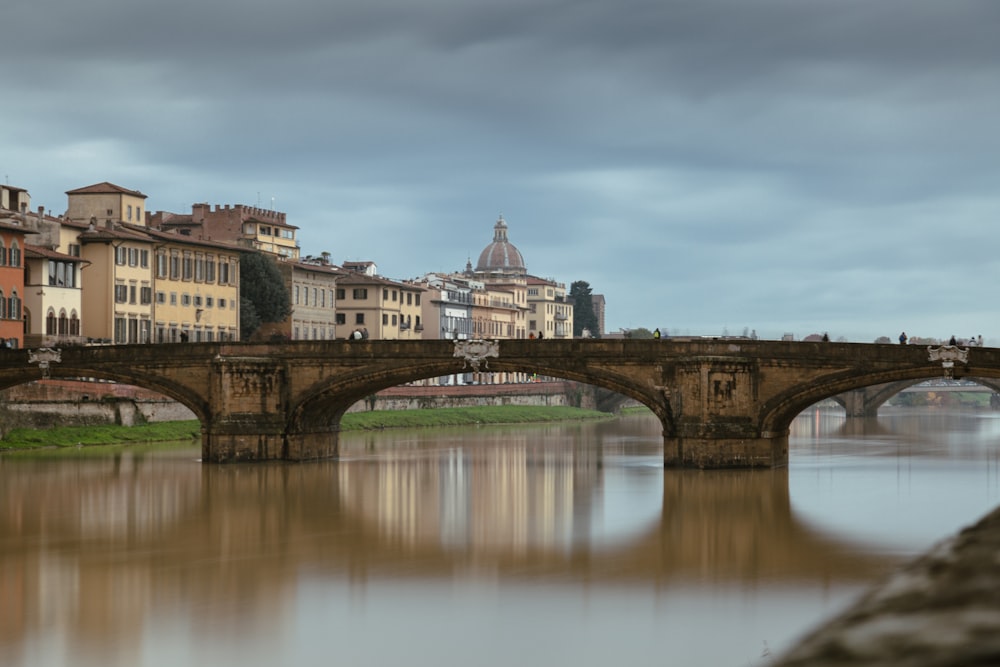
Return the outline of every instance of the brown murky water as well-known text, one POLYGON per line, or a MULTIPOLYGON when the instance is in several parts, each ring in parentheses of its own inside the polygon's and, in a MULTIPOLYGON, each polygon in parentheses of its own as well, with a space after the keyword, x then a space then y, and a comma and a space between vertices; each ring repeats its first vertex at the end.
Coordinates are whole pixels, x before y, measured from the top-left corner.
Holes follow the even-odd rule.
POLYGON ((194 447, 128 448, 114 454, 95 450, 0 456, 0 665, 102 667, 390 665, 478 666, 591 665, 764 665, 803 632, 838 610, 894 567, 1000 504, 1000 416, 991 412, 904 412, 884 414, 877 422, 848 422, 838 413, 813 409, 795 422, 790 468, 776 471, 664 471, 656 419, 640 416, 607 423, 379 432, 347 436, 341 462, 214 466, 200 464, 194 447))

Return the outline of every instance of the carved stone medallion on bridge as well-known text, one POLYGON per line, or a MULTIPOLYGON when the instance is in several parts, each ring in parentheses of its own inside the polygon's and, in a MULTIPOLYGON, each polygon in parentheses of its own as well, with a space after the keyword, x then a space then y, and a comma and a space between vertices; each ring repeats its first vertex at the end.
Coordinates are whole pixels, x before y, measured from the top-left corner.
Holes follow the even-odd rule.
POLYGON ((487 368, 489 364, 485 361, 487 357, 499 358, 499 341, 490 341, 477 339, 468 341, 460 340, 455 341, 454 357, 465 359, 466 363, 476 371, 480 371, 480 364, 487 368))
POLYGON ((29 363, 38 363, 43 378, 49 378, 49 369, 52 362, 61 363, 61 350, 49 348, 40 348, 37 350, 28 350, 28 359, 29 363))
POLYGON ((929 361, 940 361, 944 370, 944 376, 949 378, 953 377, 955 361, 957 361, 965 365, 968 363, 968 349, 961 349, 956 346, 947 345, 936 348, 928 347, 929 361))

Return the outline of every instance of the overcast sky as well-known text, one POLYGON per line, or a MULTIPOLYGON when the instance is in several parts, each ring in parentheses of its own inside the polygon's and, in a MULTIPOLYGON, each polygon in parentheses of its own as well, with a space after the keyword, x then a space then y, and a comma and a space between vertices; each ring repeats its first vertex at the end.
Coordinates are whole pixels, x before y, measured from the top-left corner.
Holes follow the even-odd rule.
POLYGON ((993 0, 474 0, 172 0, 14 0, 5 4, 0 52, 0 178, 31 193, 33 207, 65 212, 66 191, 106 180, 145 193, 149 211, 189 212, 193 203, 258 205, 286 212, 306 254, 331 253, 333 261, 374 260, 384 276, 399 279, 464 268, 492 239, 493 225, 501 213, 530 273, 567 284, 581 279, 607 298, 607 329, 659 326, 672 334, 756 333, 765 338, 821 332, 862 342, 900 334, 941 337, 979 335, 1000 345, 1000 2, 993 0))

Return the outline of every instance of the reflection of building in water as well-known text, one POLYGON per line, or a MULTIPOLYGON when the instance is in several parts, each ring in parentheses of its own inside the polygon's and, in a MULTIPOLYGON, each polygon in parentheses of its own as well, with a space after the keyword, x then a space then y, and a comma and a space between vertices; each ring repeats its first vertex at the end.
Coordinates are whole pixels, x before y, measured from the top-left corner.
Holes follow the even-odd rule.
POLYGON ((475 448, 454 448, 438 459, 409 459, 400 457, 373 467, 363 463, 340 465, 340 489, 347 503, 376 523, 381 536, 411 546, 421 543, 438 543, 450 549, 495 551, 498 547, 521 555, 531 549, 567 549, 588 535, 592 504, 598 501, 599 468, 591 450, 557 442, 539 446, 539 434, 529 436, 497 432, 495 446, 478 444, 475 448))

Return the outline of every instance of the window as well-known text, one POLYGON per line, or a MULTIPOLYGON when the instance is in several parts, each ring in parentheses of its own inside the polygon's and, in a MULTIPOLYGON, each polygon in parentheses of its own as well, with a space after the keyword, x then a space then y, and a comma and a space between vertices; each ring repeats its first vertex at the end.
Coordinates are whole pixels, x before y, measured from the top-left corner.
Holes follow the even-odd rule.
POLYGON ((186 252, 183 254, 182 267, 182 279, 186 281, 192 280, 193 276, 193 258, 190 252, 186 252))
POLYGON ((346 315, 343 313, 336 313, 335 318, 335 323, 338 325, 346 325, 346 315))
POLYGON ((21 250, 19 245, 15 242, 11 246, 10 252, 9 265, 13 267, 21 267, 21 250))
POLYGON ((16 291, 14 292, 8 301, 8 309, 7 307, 8 316, 12 319, 18 320, 22 319, 21 305, 21 301, 16 291))
POLYGON ((178 280, 180 277, 180 259, 178 251, 171 251, 170 258, 170 280, 178 280))
POLYGON ((81 248, 80 244, 68 244, 68 254, 75 257, 81 257, 81 248))
POLYGON ((152 288, 147 286, 143 286, 140 290, 140 300, 141 304, 150 304, 152 300, 152 288))
POLYGON ((407 293, 406 297, 407 297, 406 301, 408 306, 413 304, 412 303, 413 295, 412 293, 407 293))
POLYGON ((365 288, 354 288, 353 291, 352 296, 354 300, 367 300, 368 296, 368 290, 365 288))
POLYGON ((156 304, 166 304, 166 297, 165 293, 161 291, 156 291, 156 304))
POLYGON ((140 250, 140 267, 145 268, 149 267, 149 250, 140 250))
POLYGON ((365 318, 364 313, 356 313, 355 316, 355 324, 357 324, 361 325, 365 324, 365 318))
POLYGON ((226 299, 224 298, 219 298, 218 301, 218 307, 221 309, 225 309, 227 306, 226 299))
POLYGON ((134 305, 137 301, 137 286, 133 284, 129 286, 129 303, 134 305))
POLYGON ((177 305, 177 293, 175 292, 171 292, 170 295, 170 305, 175 306, 177 305))
POLYGON ((132 205, 128 205, 127 208, 127 220, 131 222, 132 220, 132 205))
POLYGON ((205 278, 205 260, 204 256, 200 254, 196 254, 195 259, 195 274, 194 279, 198 282, 203 282, 205 278))
POLYGON ((216 278, 216 264, 215 257, 211 255, 206 256, 205 275, 205 282, 214 283, 216 278))
POLYGON ((116 265, 123 266, 127 263, 127 250, 124 246, 119 246, 115 248, 115 257, 116 265))
POLYGON ((389 300, 389 295, 388 290, 387 288, 383 288, 383 292, 382 299, 384 302, 389 300))
POLYGON ((388 324, 388 315, 387 313, 383 313, 382 318, 382 322, 383 326, 387 326, 388 324))
POLYGON ((205 304, 206 308, 212 308, 214 304, 214 300, 212 296, 209 296, 205 297, 205 304))
POLYGON ((138 266, 139 262, 139 253, 138 249, 134 248, 128 248, 128 265, 132 267, 138 266))
POLYGON ((346 294, 345 289, 341 288, 337 288, 336 291, 336 299, 342 300, 346 298, 346 294))
POLYGON ((46 317, 46 335, 55 335, 57 331, 57 323, 56 316, 54 310, 50 307, 47 312, 46 317))
POLYGON ((184 306, 190 306, 191 304, 191 298, 189 294, 184 292, 181 296, 181 305, 184 306))
POLYGON ((157 252, 156 259, 156 278, 167 278, 168 264, 168 259, 166 253, 161 251, 162 252, 157 252))
POLYGON ((123 284, 118 284, 120 285, 115 285, 114 291, 115 301, 117 303, 126 303, 128 299, 128 290, 127 286, 123 284))
POLYGON ((116 317, 114 321, 114 342, 117 344, 123 344, 127 343, 127 326, 125 318, 121 317, 116 317))
POLYGON ((200 295, 195 295, 193 299, 193 304, 196 308, 200 308, 202 305, 202 296, 200 295))

